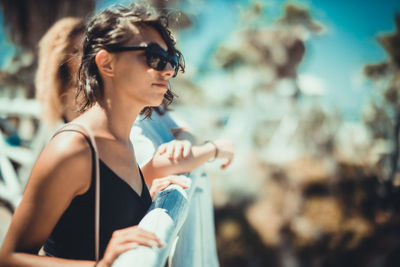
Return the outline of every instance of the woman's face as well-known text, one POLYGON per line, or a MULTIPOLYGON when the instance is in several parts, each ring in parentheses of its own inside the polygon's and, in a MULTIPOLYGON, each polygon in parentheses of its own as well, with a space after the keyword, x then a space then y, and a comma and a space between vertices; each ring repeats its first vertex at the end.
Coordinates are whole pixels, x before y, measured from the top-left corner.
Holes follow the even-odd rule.
MULTIPOLYGON (((168 63, 163 70, 159 71, 147 66, 145 52, 142 50, 139 51, 128 51, 115 53, 115 75, 113 79, 115 93, 127 93, 129 97, 139 105, 143 107, 150 106, 156 106, 160 105, 168 88, 168 80, 174 75, 174 68, 168 63)), ((169 49, 161 36, 154 28, 148 27, 138 27, 139 32, 124 46, 135 46, 144 45, 152 43, 157 43, 160 47, 166 51, 169 49)))

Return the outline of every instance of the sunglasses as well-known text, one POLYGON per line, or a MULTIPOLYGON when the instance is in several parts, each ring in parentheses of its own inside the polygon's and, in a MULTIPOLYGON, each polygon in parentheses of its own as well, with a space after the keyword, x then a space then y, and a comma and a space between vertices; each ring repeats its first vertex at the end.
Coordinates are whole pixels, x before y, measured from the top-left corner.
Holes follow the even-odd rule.
POLYGON ((163 71, 169 62, 174 69, 174 73, 173 77, 176 77, 179 69, 179 58, 177 54, 173 54, 169 53, 163 49, 156 43, 151 43, 146 45, 140 46, 128 46, 118 47, 106 48, 110 52, 115 52, 134 51, 145 50, 146 61, 148 66, 158 71, 163 71))

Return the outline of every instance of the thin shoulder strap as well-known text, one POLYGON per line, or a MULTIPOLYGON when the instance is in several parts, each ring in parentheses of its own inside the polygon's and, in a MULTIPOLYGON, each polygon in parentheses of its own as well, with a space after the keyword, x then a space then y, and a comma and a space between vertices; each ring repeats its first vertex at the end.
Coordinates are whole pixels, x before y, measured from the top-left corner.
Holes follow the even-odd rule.
POLYGON ((146 185, 143 174, 139 165, 137 165, 139 170, 139 171, 142 181, 143 184, 146 185))
POLYGON ((93 134, 90 129, 83 125, 79 123, 69 123, 58 129, 54 136, 63 131, 74 130, 69 128, 69 126, 77 126, 82 129, 87 135, 84 134, 85 137, 89 142, 94 152, 94 163, 95 169, 94 167, 95 175, 95 258, 97 263, 99 260, 99 241, 100 219, 100 181, 99 162, 99 158, 98 151, 95 139, 93 134))

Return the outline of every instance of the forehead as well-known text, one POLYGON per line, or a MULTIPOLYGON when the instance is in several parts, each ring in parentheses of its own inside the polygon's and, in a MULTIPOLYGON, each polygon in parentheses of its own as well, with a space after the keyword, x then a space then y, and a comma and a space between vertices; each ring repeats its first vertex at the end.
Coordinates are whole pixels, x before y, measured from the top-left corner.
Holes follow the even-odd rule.
POLYGON ((141 26, 139 27, 135 27, 134 34, 133 38, 128 42, 128 45, 143 45, 151 43, 157 43, 162 48, 167 51, 168 47, 158 31, 152 27, 148 26, 141 26))

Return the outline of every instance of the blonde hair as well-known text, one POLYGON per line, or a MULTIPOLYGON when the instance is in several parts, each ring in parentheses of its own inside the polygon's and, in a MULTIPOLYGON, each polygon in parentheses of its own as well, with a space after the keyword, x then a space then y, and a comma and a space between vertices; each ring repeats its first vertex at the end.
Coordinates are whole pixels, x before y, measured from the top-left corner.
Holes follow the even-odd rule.
POLYGON ((67 53, 69 48, 73 45, 73 41, 76 36, 84 32, 84 23, 81 18, 67 17, 56 22, 44 35, 39 42, 38 47, 38 68, 35 76, 36 98, 40 101, 42 112, 41 119, 50 124, 53 124, 61 120, 64 114, 65 105, 61 99, 62 95, 71 83, 72 77, 67 65, 68 56, 67 53))

